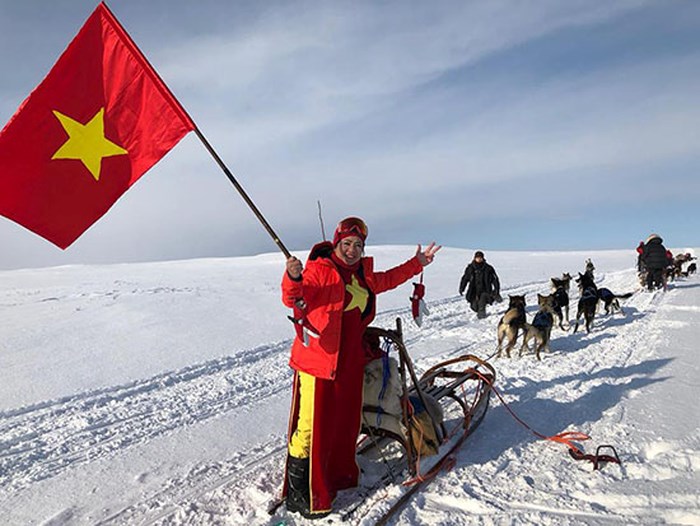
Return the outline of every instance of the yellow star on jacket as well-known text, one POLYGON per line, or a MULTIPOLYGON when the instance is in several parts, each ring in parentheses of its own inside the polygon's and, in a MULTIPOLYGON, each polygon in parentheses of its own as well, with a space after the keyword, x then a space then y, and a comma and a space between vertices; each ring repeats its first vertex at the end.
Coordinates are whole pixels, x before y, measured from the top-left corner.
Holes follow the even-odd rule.
POLYGON ((369 292, 361 286, 355 275, 353 275, 350 284, 345 285, 346 291, 350 293, 352 297, 350 301, 344 310, 349 311, 355 308, 359 308, 360 312, 364 312, 368 302, 369 292))
POLYGON ((128 154, 127 150, 108 140, 104 134, 104 108, 101 108, 87 124, 83 124, 55 110, 53 112, 69 136, 68 140, 53 154, 52 159, 76 159, 81 161, 90 172, 96 181, 99 181, 102 158, 111 156, 128 154))

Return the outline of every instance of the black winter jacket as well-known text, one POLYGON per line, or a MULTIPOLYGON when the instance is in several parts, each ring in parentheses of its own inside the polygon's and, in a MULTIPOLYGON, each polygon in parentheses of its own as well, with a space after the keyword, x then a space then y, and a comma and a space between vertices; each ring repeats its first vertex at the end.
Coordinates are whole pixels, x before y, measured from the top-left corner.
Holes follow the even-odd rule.
POLYGON ((500 285, 499 280, 494 268, 485 261, 479 264, 472 261, 466 268, 460 282, 459 293, 462 294, 469 283, 465 299, 471 303, 477 299, 481 293, 485 292, 494 295, 500 295, 500 285))
POLYGON ((667 251, 663 244, 663 240, 659 237, 654 237, 645 244, 642 259, 644 266, 648 269, 664 269, 668 264, 666 253, 667 251))

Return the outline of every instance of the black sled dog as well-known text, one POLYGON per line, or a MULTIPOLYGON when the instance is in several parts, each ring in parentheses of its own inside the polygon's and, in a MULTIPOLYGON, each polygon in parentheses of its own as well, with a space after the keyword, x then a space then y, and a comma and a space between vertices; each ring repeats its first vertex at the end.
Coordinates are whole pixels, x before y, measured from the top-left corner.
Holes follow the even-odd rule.
POLYGON ((569 304, 570 306, 569 294, 571 277, 569 273, 563 273, 561 279, 557 278, 551 278, 552 289, 555 303, 554 308, 555 314, 558 318, 559 326, 562 330, 566 330, 563 325, 563 320, 566 319, 567 325, 570 325, 569 320, 569 304))
POLYGON ((589 334, 596 312, 599 298, 597 286, 595 284, 592 272, 587 271, 583 274, 579 273, 579 277, 576 280, 581 294, 578 303, 575 328, 573 332, 576 333, 579 326, 580 317, 584 315, 586 330, 589 334))
POLYGON ((593 272, 594 274, 595 267, 590 257, 585 262, 585 273, 589 273, 593 278, 593 272))
POLYGON ((540 309, 536 314, 531 324, 525 324, 525 332, 522 344, 518 355, 522 357, 523 351, 529 350, 529 341, 535 339, 535 354, 538 360, 541 360, 540 353, 543 349, 550 351, 549 344, 552 328, 554 324, 554 304, 555 300, 553 295, 545 296, 538 294, 538 302, 540 309))
POLYGON ((606 288, 600 287, 598 291, 599 300, 604 302, 605 314, 613 314, 617 311, 624 314, 619 302, 618 299, 626 299, 632 296, 634 293, 627 293, 619 295, 613 293, 613 292, 606 288))
POLYGON ((509 295, 509 304, 508 309, 499 322, 497 332, 498 340, 497 357, 501 356, 503 339, 507 338, 506 353, 507 357, 511 358, 511 351, 515 346, 519 330, 525 328, 526 320, 525 309, 526 303, 524 295, 509 295))

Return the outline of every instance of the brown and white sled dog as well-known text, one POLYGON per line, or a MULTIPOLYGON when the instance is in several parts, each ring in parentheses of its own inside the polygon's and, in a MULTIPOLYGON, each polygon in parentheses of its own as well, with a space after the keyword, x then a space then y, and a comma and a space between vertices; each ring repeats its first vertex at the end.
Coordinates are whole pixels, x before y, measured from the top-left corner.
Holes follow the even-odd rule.
POLYGON ((554 308, 556 317, 558 318, 558 325, 562 330, 566 330, 563 325, 563 320, 566 319, 567 326, 570 325, 569 318, 569 298, 570 282, 572 278, 569 273, 563 273, 561 278, 551 278, 552 289, 555 302, 554 308))
POLYGON ((503 339, 507 338, 506 352, 507 358, 511 357, 511 351, 515 346, 519 330, 524 328, 526 323, 525 308, 526 303, 524 295, 509 295, 509 304, 508 309, 499 322, 497 332, 498 340, 497 357, 501 356, 503 339))
POLYGON ((559 288, 562 288, 568 292, 570 289, 570 283, 572 278, 569 273, 563 273, 561 278, 550 278, 553 292, 559 288))
POLYGON ((522 356, 524 350, 529 350, 529 341, 535 339, 535 353, 538 360, 541 360, 540 353, 543 349, 550 350, 549 345, 552 328, 554 324, 554 305, 555 300, 553 295, 545 296, 538 294, 538 304, 540 308, 536 314, 531 324, 526 323, 523 341, 520 349, 519 356, 522 356))

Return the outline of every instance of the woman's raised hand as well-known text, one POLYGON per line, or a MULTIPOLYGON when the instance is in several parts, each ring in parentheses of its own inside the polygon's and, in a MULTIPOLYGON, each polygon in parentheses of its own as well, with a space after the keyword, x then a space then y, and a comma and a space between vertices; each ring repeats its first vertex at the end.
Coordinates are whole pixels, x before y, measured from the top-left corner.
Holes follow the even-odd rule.
POLYGON ((421 250, 421 246, 420 243, 417 247, 416 256, 421 264, 421 265, 426 266, 430 264, 433 260, 435 255, 442 247, 434 242, 431 242, 426 248, 425 250, 421 250))

